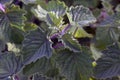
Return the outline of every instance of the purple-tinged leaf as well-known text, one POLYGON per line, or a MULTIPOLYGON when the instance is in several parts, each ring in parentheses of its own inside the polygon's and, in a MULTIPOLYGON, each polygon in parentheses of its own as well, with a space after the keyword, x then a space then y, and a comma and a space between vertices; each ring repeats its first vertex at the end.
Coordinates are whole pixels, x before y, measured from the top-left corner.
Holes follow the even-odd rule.
POLYGON ((59 34, 62 36, 66 33, 67 33, 67 32, 71 27, 71 25, 69 24, 66 26, 65 27, 59 34))
POLYGON ((96 78, 100 79, 111 78, 115 76, 119 76, 120 74, 120 51, 119 47, 115 44, 116 45, 113 45, 107 48, 106 50, 102 51, 103 55, 102 57, 97 60, 97 64, 94 71, 95 71, 95 74, 94 74, 96 78))
POLYGON ((114 27, 118 27, 120 24, 120 12, 118 12, 112 15, 107 17, 102 21, 101 22, 99 25, 102 27, 109 26, 114 27))
POLYGON ((54 67, 55 65, 55 64, 53 56, 51 57, 53 58, 48 59, 45 57, 40 58, 40 59, 33 63, 31 63, 25 66, 24 70, 23 68, 23 73, 28 76, 29 76, 35 73, 39 72, 40 74, 44 74, 49 73, 47 72, 51 70, 52 69, 56 67, 54 67))
POLYGON ((17 30, 14 32, 13 31, 14 27, 19 29, 23 30, 24 23, 25 19, 24 14, 25 16, 25 11, 16 6, 11 6, 10 10, 8 7, 6 13, 0 12, 0 32, 2 32, 2 35, 3 33, 5 39, 7 39, 7 42, 11 37, 11 35, 13 38, 13 35, 10 34, 17 33, 15 34, 17 34, 21 31, 17 30), (16 33, 16 31, 20 31, 19 32, 16 33))
POLYGON ((0 3, 4 5, 10 4, 14 1, 12 0, 0 0, 0 3))
POLYGON ((26 35, 24 40, 23 43, 23 51, 24 51, 23 55, 25 60, 25 64, 30 64, 28 63, 34 62, 38 59, 39 59, 45 56, 45 57, 50 58, 52 55, 52 50, 50 44, 51 44, 49 40, 47 39, 47 35, 48 33, 47 32, 42 30, 39 28, 34 31, 32 31, 26 35))
POLYGON ((22 58, 18 56, 14 56, 16 55, 13 53, 7 53, 0 56, 0 79, 4 79, 4 80, 10 76, 15 76, 13 75, 20 71, 23 66, 22 62, 22 58))
POLYGON ((66 76, 64 77, 68 80, 89 80, 89 79, 92 74, 92 68, 93 70, 92 65, 92 60, 91 56, 88 51, 90 50, 86 49, 84 51, 76 52, 71 51, 68 49, 64 49, 57 53, 58 54, 56 58, 57 63, 59 68, 60 68, 60 71, 61 75, 66 76))

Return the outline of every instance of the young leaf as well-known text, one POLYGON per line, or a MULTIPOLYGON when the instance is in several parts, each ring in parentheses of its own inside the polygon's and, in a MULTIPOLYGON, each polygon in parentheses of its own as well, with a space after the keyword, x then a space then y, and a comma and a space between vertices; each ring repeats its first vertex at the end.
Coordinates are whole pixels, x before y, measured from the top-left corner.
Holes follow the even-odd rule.
POLYGON ((65 34, 65 36, 64 34, 62 38, 63 40, 63 41, 66 46, 67 47, 72 50, 76 52, 79 52, 80 50, 80 44, 77 42, 78 41, 73 39, 71 34, 65 34))
POLYGON ((79 27, 81 27, 91 24, 89 23, 93 23, 96 22, 96 18, 94 17, 92 13, 88 8, 81 6, 78 6, 74 7, 70 7, 70 12, 68 13, 68 17, 71 24, 75 26, 76 26, 76 24, 81 26, 79 27))
POLYGON ((52 55, 52 50, 50 44, 51 44, 49 40, 47 39, 48 33, 48 32, 43 30, 40 28, 37 29, 33 31, 32 31, 26 35, 24 40, 23 43, 23 51, 24 51, 23 55, 25 60, 25 64, 28 64, 37 60, 37 59, 41 59, 39 58, 46 56, 44 57, 50 58, 52 55))
POLYGON ((120 74, 120 59, 119 54, 120 56, 120 50, 117 45, 113 45, 109 47, 105 50, 103 52, 102 50, 103 56, 97 60, 97 67, 96 65, 94 72, 95 70, 95 74, 94 74, 96 78, 101 79, 110 78, 115 76, 119 76, 120 74))
POLYGON ((41 20, 45 21, 46 19, 47 14, 48 12, 39 5, 37 5, 37 8, 32 8, 32 11, 36 17, 37 17, 41 20))
POLYGON ((33 23, 27 22, 24 27, 24 31, 27 31, 25 32, 30 31, 37 29, 39 27, 33 23))
POLYGON ((64 16, 66 12, 67 8, 67 7, 64 2, 60 2, 59 0, 55 1, 53 0, 49 2, 47 6, 47 11, 52 12, 56 14, 56 16, 60 16, 58 17, 63 16, 64 16))
POLYGON ((66 12, 67 8, 64 3, 57 0, 58 1, 51 0, 53 1, 51 1, 47 4, 47 8, 45 9, 44 9, 39 5, 38 4, 37 9, 34 9, 33 7, 32 11, 35 15, 36 16, 41 20, 45 21, 51 26, 59 26, 62 22, 63 18, 62 20, 62 16, 64 16, 66 12))
POLYGON ((23 66, 22 62, 22 58, 18 56, 17 58, 14 53, 7 53, 0 56, 0 79, 6 80, 4 79, 10 77, 8 76, 13 76, 15 74, 19 71, 20 71, 20 70, 23 66))
POLYGON ((89 80, 89 79, 92 74, 92 59, 90 54, 82 51, 80 52, 73 53, 75 52, 68 50, 70 49, 63 49, 65 50, 61 50, 58 54, 56 59, 59 67, 60 67, 60 71, 62 75, 66 77, 66 79, 71 80, 89 80))
POLYGON ((92 38, 93 36, 94 35, 87 33, 83 28, 79 28, 74 32, 73 36, 76 38, 86 38, 84 37, 92 38))
POLYGON ((54 26, 58 26, 62 24, 63 22, 62 23, 63 18, 61 17, 56 16, 54 13, 50 12, 47 14, 47 23, 54 26))

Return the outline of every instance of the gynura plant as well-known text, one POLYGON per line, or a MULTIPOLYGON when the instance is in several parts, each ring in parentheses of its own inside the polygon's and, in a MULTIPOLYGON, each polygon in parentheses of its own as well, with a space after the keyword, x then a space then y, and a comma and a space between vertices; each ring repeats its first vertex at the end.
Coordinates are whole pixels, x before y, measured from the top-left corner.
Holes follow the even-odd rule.
MULTIPOLYGON (((52 1, 46 0, 0 0, 0 58, 0 80, 92 80, 112 79, 119 77, 120 73, 120 43, 119 45, 120 37, 120 31, 119 27, 120 25, 120 21, 119 4, 114 11, 111 7, 113 5, 111 4, 112 0, 104 1, 106 0, 101 0, 103 9, 97 11, 100 13, 95 12, 92 10, 94 5, 89 7, 92 4, 87 0, 83 0, 73 1, 73 4, 71 5, 68 4, 69 0, 66 0, 66 4, 61 0, 50 0, 52 1), (87 7, 80 4, 86 2, 87 7), (105 10, 109 8, 111 10, 105 10)), ((92 0, 92 2, 99 2, 100 0, 92 0)))

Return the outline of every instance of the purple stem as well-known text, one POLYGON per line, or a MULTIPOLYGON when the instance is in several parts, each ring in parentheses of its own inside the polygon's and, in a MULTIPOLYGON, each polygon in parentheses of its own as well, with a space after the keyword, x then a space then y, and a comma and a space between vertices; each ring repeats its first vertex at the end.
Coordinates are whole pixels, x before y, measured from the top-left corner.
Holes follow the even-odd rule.
POLYGON ((63 36, 70 28, 71 26, 71 24, 68 24, 59 34, 63 36))
POLYGON ((14 77, 15 80, 20 80, 18 76, 16 74, 14 77))
POLYGON ((5 6, 4 5, 0 3, 0 10, 3 12, 5 12, 5 6))

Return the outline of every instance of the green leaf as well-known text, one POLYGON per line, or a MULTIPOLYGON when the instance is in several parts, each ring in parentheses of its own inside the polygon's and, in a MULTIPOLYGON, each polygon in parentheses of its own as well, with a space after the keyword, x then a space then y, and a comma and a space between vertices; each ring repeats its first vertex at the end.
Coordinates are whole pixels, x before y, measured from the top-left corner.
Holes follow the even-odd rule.
POLYGON ((68 80, 89 80, 89 79, 92 74, 92 59, 90 53, 86 53, 86 51, 82 52, 84 51, 74 53, 74 52, 67 49, 63 49, 65 50, 62 50, 59 52, 58 53, 56 60, 58 64, 58 65, 60 68, 61 75, 65 76, 68 80))
POLYGON ((38 28, 38 26, 33 23, 27 22, 24 27, 24 31, 30 31, 34 30, 38 28))
POLYGON ((24 32, 16 28, 12 27, 10 29, 9 27, 9 32, 7 33, 8 35, 8 39, 9 37, 10 42, 18 44, 21 44, 24 38, 24 32))
POLYGON ((91 23, 97 22, 96 21, 96 19, 93 15, 91 11, 87 8, 82 6, 80 6, 72 7, 74 6, 70 7, 69 11, 70 9, 70 12, 68 14, 69 22, 70 20, 71 25, 78 27, 78 26, 81 27, 88 25, 91 23))
POLYGON ((98 27, 96 31, 96 41, 95 45, 98 49, 102 50, 106 48, 107 46, 112 44, 113 42, 113 41, 110 34, 110 28, 108 27, 98 27))
POLYGON ((92 55, 95 60, 99 59, 102 55, 102 53, 96 48, 94 44, 91 44, 90 47, 90 49, 92 53, 92 55))
POLYGON ((3 16, 4 16, 6 20, 4 23, 0 23, 2 24, 6 23, 5 22, 9 25, 17 28, 22 30, 24 25, 24 22, 26 19, 24 15, 26 14, 25 10, 19 8, 18 6, 12 5, 12 6, 9 10, 9 7, 6 11, 6 13, 0 13, 2 17, 3 16))
POLYGON ((51 0, 53 1, 50 1, 47 5, 46 9, 44 9, 39 5, 38 4, 37 9, 35 8, 32 9, 32 11, 35 15, 37 17, 41 20, 45 21, 51 26, 59 26, 63 23, 62 20, 63 20, 62 17, 63 16, 65 15, 67 8, 64 3, 65 2, 61 2, 57 0, 58 1, 51 0))
POLYGON ((39 27, 39 28, 33 31, 32 31, 26 35, 24 40, 23 43, 23 51, 24 51, 23 55, 25 62, 25 64, 28 64, 37 60, 38 59, 39 59, 45 56, 45 57, 50 58, 52 55, 52 50, 50 44, 51 44, 49 40, 48 39, 48 32, 43 30, 42 27, 39 27))
POLYGON ((92 38, 93 36, 93 35, 88 33, 82 28, 77 28, 76 32, 75 30, 73 36, 76 38, 83 38, 87 37, 92 38))
POLYGON ((4 33, 4 38, 5 36, 8 40, 11 36, 12 32, 15 32, 11 30, 15 29, 12 27, 15 27, 21 30, 23 30, 24 23, 25 19, 24 15, 25 13, 25 11, 16 6, 12 6, 11 8, 5 10, 7 11, 5 13, 1 12, 0 13, 0 30, 2 33, 3 35, 4 33))
POLYGON ((36 0, 23 0, 21 1, 25 3, 23 4, 32 4, 36 3, 36 0))
POLYGON ((35 62, 28 65, 26 65, 26 66, 23 70, 23 72, 24 74, 29 76, 29 75, 39 72, 41 74, 46 74, 53 66, 53 64, 52 59, 48 59, 44 57, 40 59, 35 62))
POLYGON ((62 21, 64 19, 61 17, 56 16, 54 13, 50 12, 47 14, 47 23, 54 26, 58 26, 57 27, 63 23, 62 21))
POLYGON ((111 78, 117 76, 119 76, 120 74, 120 48, 117 48, 119 47, 115 44, 113 45, 108 47, 106 50, 102 51, 103 55, 102 57, 97 60, 97 67, 96 65, 94 72, 96 73, 94 74, 96 78, 100 79, 111 78))
POLYGON ((60 2, 59 0, 54 1, 56 0, 54 0, 50 1, 47 5, 47 11, 52 12, 56 14, 56 16, 64 16, 66 12, 67 8, 67 7, 64 2, 60 2))
POLYGON ((46 21, 46 17, 48 12, 39 5, 37 5, 37 8, 32 8, 32 11, 36 17, 37 17, 41 20, 46 21))
POLYGON ((110 13, 108 14, 113 14, 113 5, 111 4, 112 2, 111 1, 113 0, 101 0, 102 2, 102 4, 106 12, 110 13))
POLYGON ((76 41, 78 40, 73 39, 72 35, 70 34, 66 34, 62 36, 62 39, 64 43, 66 46, 67 47, 72 50, 76 52, 79 52, 80 50, 80 44, 76 41))
POLYGON ((88 7, 93 8, 97 6, 99 0, 74 0, 74 3, 72 4, 77 5, 82 5, 88 7))

